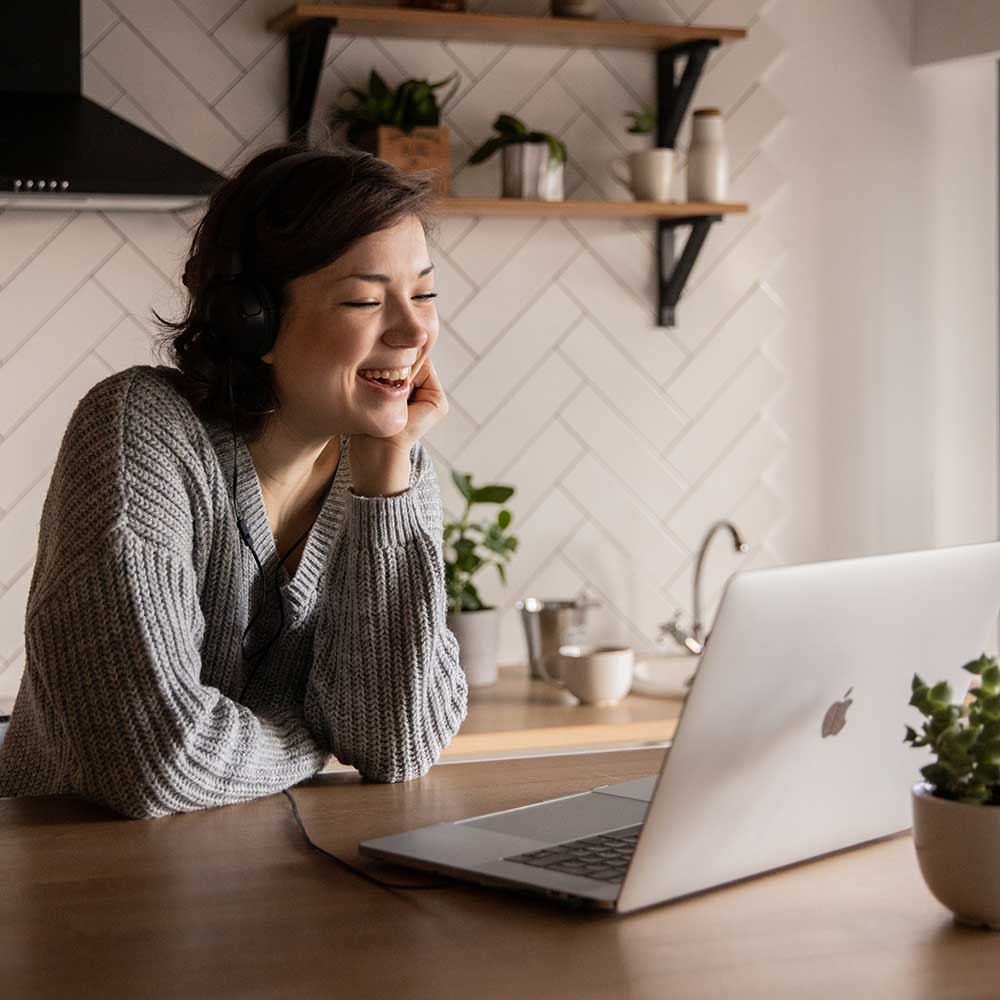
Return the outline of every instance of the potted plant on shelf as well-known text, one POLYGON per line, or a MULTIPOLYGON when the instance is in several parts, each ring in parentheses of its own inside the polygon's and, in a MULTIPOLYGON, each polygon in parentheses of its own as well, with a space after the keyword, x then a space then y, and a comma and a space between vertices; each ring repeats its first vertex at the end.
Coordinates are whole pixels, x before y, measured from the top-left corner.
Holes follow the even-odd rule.
POLYGON ((912 788, 914 840, 920 869, 931 893, 954 914, 959 922, 1000 930, 1000 665, 985 653, 962 668, 978 677, 980 682, 963 705, 952 704, 951 686, 945 681, 929 686, 914 674, 910 702, 925 718, 921 733, 907 725, 904 741, 918 748, 929 747, 936 759, 920 770, 925 780, 912 788))
POLYGON ((461 82, 457 71, 436 82, 409 78, 394 89, 389 87, 377 71, 371 69, 367 92, 348 86, 340 94, 349 92, 357 102, 349 106, 338 105, 331 110, 330 125, 334 127, 347 123, 346 138, 348 142, 389 162, 404 172, 434 171, 437 192, 446 195, 450 188, 450 153, 448 128, 441 125, 441 115, 454 96, 461 82), (439 100, 436 91, 450 84, 452 88, 439 100))
POLYGON ((476 522, 470 520, 471 509, 478 504, 503 504, 514 494, 514 487, 503 485, 474 486, 470 475, 452 471, 452 479, 467 503, 459 521, 445 521, 443 533, 445 571, 448 609, 447 624, 458 640, 461 664, 470 687, 486 686, 497 681, 498 616, 496 607, 484 604, 471 578, 485 566, 494 565, 502 582, 506 584, 505 565, 517 549, 518 538, 506 532, 512 520, 512 512, 502 507, 494 521, 476 522))
POLYGON ((530 129, 518 117, 502 112, 493 123, 494 134, 469 156, 467 163, 471 165, 482 163, 498 151, 502 149, 502 196, 507 197, 556 201, 563 201, 563 168, 567 158, 566 144, 550 133, 530 129))
MULTIPOLYGON (((670 201, 670 190, 673 177, 674 152, 672 148, 659 147, 651 149, 631 152, 624 157, 616 157, 608 165, 609 172, 614 179, 632 193, 635 199, 641 201, 665 202, 670 201), (620 163, 627 163, 627 175, 620 173, 620 163)), ((650 134, 655 130, 657 122, 656 112, 646 106, 642 110, 626 112, 626 116, 632 120, 626 131, 631 134, 650 134)))

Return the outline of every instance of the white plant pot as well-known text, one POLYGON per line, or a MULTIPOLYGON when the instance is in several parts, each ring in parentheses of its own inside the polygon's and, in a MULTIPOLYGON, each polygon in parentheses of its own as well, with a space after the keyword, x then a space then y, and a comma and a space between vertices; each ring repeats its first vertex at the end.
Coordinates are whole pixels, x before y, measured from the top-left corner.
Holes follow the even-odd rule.
POLYGON ((496 607, 472 611, 448 612, 446 624, 456 637, 459 645, 460 664, 465 673, 469 687, 485 687, 496 683, 498 678, 497 671, 498 634, 499 619, 496 607))
POLYGON ((912 788, 913 834, 920 870, 931 893, 952 912, 960 923, 1000 930, 1000 806, 966 804, 935 797, 929 784, 919 783, 912 788))

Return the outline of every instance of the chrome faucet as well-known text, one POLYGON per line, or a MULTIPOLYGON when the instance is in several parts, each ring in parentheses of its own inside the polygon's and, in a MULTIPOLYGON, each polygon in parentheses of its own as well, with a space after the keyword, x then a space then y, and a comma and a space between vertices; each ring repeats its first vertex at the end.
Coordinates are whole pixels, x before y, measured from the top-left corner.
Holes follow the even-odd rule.
POLYGON ((702 543, 697 557, 693 585, 693 623, 690 633, 678 624, 682 612, 678 610, 670 621, 660 626, 659 639, 668 634, 691 655, 699 655, 703 650, 705 642, 703 625, 701 619, 701 600, 700 596, 701 574, 707 550, 716 533, 725 528, 732 534, 734 546, 737 552, 745 553, 748 549, 734 524, 727 520, 719 520, 711 526, 702 543))

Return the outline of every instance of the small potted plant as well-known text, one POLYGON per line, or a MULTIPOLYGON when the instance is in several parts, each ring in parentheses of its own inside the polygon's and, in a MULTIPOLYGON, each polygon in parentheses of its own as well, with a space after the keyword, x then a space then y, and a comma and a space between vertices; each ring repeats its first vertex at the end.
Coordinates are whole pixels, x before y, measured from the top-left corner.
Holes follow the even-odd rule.
POLYGON ((566 144, 550 133, 531 129, 517 117, 507 113, 501 113, 493 123, 494 134, 472 153, 468 160, 469 165, 480 164, 502 149, 502 196, 507 197, 556 201, 563 201, 563 168, 567 158, 566 144))
POLYGON ((925 780, 912 788, 914 839, 920 869, 931 893, 954 914, 959 922, 1000 930, 1000 665, 985 653, 962 667, 980 680, 964 704, 953 704, 951 686, 945 681, 930 686, 914 674, 910 703, 925 717, 921 733, 907 725, 904 741, 918 748, 929 747, 936 759, 920 770, 925 780))
POLYGON ((497 682, 498 613, 496 607, 484 604, 471 578, 485 566, 494 565, 502 582, 506 584, 505 564, 517 549, 518 539, 507 532, 513 516, 509 510, 502 507, 494 521, 470 521, 472 507, 478 504, 504 504, 515 492, 513 487, 501 485, 474 486, 470 475, 452 471, 452 478, 466 502, 461 519, 444 523, 443 540, 448 611, 447 624, 458 640, 461 664, 470 687, 486 686, 497 682))
MULTIPOLYGON (((670 200, 670 190, 673 177, 674 152, 672 148, 659 147, 651 149, 631 152, 624 157, 616 157, 608 165, 609 172, 614 179, 632 193, 636 200, 645 201, 665 202, 670 200), (620 163, 627 163, 627 176, 621 172, 620 163)), ((657 123, 657 112, 645 106, 641 111, 629 111, 624 114, 632 120, 626 131, 631 134, 650 134, 655 130, 657 123)))
POLYGON ((352 106, 337 106, 331 111, 330 125, 334 127, 347 123, 346 138, 349 143, 374 154, 405 172, 433 170, 438 192, 443 195, 450 190, 450 153, 448 128, 441 125, 441 115, 454 96, 461 82, 457 71, 436 82, 419 79, 408 79, 394 89, 389 87, 377 71, 371 69, 367 91, 349 87, 340 92, 349 93, 357 100, 352 106), (436 91, 450 84, 452 88, 439 100, 436 91))

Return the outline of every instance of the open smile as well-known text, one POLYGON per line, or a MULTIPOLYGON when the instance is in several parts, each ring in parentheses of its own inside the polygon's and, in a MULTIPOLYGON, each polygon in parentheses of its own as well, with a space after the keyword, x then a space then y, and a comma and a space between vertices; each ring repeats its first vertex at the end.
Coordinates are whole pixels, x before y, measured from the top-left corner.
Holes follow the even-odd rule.
POLYGON ((397 398, 408 394, 409 386, 410 367, 396 369, 362 369, 358 371, 358 377, 365 385, 389 398, 397 398))

